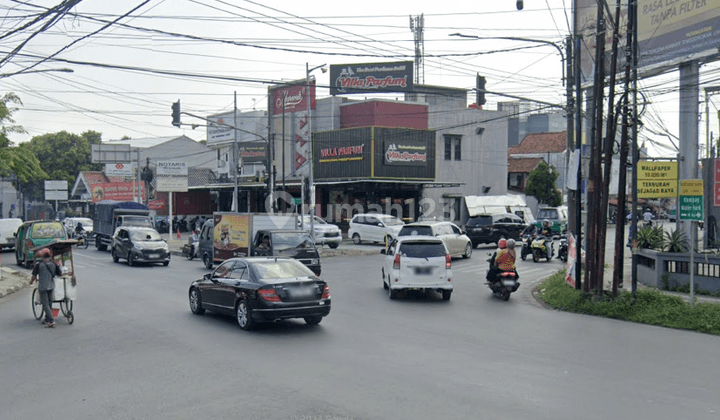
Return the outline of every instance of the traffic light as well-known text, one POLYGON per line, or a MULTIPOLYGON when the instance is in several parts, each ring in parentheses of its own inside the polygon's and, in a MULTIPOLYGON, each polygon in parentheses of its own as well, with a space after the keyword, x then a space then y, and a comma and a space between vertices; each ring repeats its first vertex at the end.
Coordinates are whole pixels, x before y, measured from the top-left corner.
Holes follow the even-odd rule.
POLYGON ((309 179, 304 177, 303 180, 303 191, 305 199, 306 200, 310 200, 310 184, 309 179))
POLYGON ((178 101, 172 104, 172 125, 179 127, 181 126, 181 119, 180 115, 181 113, 180 102, 178 99, 178 101))
POLYGON ((481 106, 486 103, 485 95, 486 83, 486 78, 478 74, 476 80, 476 95, 477 93, 476 101, 476 105, 481 106))

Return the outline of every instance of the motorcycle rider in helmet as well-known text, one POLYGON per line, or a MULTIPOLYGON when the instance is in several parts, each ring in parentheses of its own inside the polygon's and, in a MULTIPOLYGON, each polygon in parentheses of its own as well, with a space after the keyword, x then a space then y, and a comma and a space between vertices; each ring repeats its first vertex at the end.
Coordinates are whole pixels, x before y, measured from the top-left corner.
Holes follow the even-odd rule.
POLYGON ((503 238, 498 241, 499 250, 494 254, 490 260, 490 267, 486 276, 487 281, 491 283, 497 281, 497 274, 506 271, 515 271, 516 273, 515 266, 516 254, 514 249, 515 247, 515 241, 512 239, 506 240, 503 238))
POLYGON ((545 236, 546 240, 545 242, 546 250, 550 258, 552 258, 553 250, 552 240, 553 236, 552 228, 549 220, 544 218, 540 232, 541 235, 545 236))

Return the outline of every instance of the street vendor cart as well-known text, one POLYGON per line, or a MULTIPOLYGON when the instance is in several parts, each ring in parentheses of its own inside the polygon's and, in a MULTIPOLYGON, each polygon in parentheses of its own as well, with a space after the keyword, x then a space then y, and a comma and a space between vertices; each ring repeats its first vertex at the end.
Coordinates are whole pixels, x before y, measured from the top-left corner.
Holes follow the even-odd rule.
MULTIPOLYGON (((55 277, 55 286, 52 304, 58 304, 59 309, 66 318, 69 324, 74 323, 73 306, 73 301, 77 299, 76 282, 72 251, 72 247, 79 242, 73 239, 65 240, 60 240, 56 239, 50 243, 32 248, 32 251, 35 257, 33 263, 35 264, 42 259, 41 252, 36 252, 42 249, 48 249, 52 254, 53 261, 60 264, 62 274, 55 277)), ((32 297, 32 308, 34 316, 38 320, 42 319, 44 314, 37 287, 33 290, 32 297)), ((56 309, 53 308, 53 315, 57 316, 56 309)))

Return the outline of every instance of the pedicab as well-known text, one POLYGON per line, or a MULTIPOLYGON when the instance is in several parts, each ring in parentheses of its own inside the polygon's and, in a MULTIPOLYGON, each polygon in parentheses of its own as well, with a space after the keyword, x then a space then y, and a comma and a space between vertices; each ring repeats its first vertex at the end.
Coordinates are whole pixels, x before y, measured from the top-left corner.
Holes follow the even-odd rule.
MULTIPOLYGON (((58 304, 60 310, 70 324, 74 323, 73 306, 73 302, 77 297, 72 248, 79 241, 72 239, 61 240, 56 238, 50 243, 32 248, 34 256, 33 265, 44 258, 45 252, 37 252, 43 249, 48 249, 51 253, 53 262, 60 264, 62 274, 55 277, 55 287, 51 305, 58 304)), ((44 314, 37 287, 32 291, 32 308, 34 316, 37 320, 42 319, 44 314)), ((52 309, 54 317, 57 317, 57 309, 52 309)))

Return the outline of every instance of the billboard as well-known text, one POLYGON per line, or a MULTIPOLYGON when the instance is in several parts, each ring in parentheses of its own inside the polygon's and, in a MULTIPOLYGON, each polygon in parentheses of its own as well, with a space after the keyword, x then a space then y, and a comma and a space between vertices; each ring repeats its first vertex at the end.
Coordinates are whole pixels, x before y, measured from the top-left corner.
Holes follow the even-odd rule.
MULTIPOLYGON (((716 54, 720 43, 720 0, 679 1, 675 0, 638 0, 637 30, 638 34, 638 68, 641 75, 650 75, 688 61, 716 54)), ((583 44, 581 60, 582 84, 592 83, 594 74, 595 48, 595 32, 597 28, 597 0, 574 0, 575 18, 575 33, 583 35, 583 44)), ((609 66, 612 41, 611 23, 615 19, 606 15, 605 66, 609 66)), ((622 49, 626 39, 627 19, 627 2, 624 2, 620 18, 620 45, 622 49)), ((624 67, 624 55, 621 50, 617 60, 620 67, 624 67)))
MULTIPOLYGON (((269 87, 269 92, 271 99, 272 115, 302 111, 307 111, 307 82, 304 80, 299 80, 287 85, 277 85, 269 87)), ((315 110, 315 99, 316 95, 315 82, 312 78, 310 81, 310 95, 311 108, 315 110)))
POLYGON ((370 63, 330 65, 330 94, 334 95, 354 93, 383 92, 412 92, 414 87, 413 83, 414 71, 413 61, 406 61, 402 62, 370 63))
POLYGON ((236 135, 239 143, 250 141, 256 141, 260 138, 264 138, 263 134, 267 132, 267 112, 262 110, 258 111, 238 112, 236 117, 232 111, 227 113, 219 114, 207 117, 207 146, 217 145, 230 143, 236 140, 236 135), (237 130, 232 129, 237 126, 237 130))

